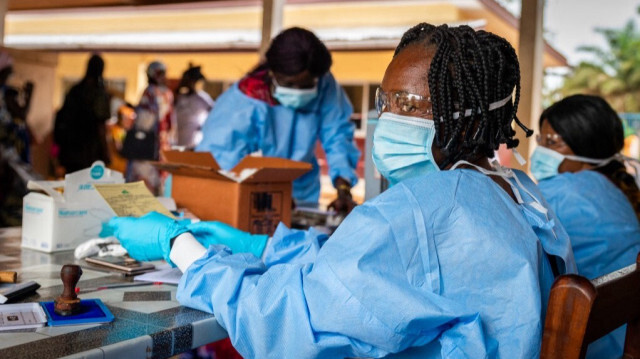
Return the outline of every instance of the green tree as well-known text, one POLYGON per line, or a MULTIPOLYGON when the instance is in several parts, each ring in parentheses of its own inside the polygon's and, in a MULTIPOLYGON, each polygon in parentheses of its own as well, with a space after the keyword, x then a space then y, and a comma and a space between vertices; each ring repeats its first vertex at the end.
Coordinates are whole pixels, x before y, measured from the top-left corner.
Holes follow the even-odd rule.
POLYGON ((634 21, 630 20, 625 26, 620 29, 600 28, 595 31, 605 37, 607 48, 601 48, 594 46, 583 46, 578 50, 592 55, 593 60, 582 62, 572 69, 559 91, 562 97, 580 93, 603 96, 617 112, 640 112, 640 32, 637 28, 634 21))

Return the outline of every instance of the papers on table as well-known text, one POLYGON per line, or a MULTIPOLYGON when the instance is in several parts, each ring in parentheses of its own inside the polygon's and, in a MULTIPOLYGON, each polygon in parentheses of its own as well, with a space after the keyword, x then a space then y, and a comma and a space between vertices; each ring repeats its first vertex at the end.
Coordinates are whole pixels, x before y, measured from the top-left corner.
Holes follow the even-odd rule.
POLYGON ((129 216, 140 217, 152 211, 158 212, 171 218, 175 218, 167 208, 161 204, 159 200, 155 198, 142 181, 137 182, 118 184, 96 184, 94 186, 107 203, 113 210, 117 216, 129 216))
POLYGON ((134 280, 137 281, 158 282, 166 284, 178 284, 182 276, 182 273, 179 268, 171 268, 150 272, 134 277, 134 280))

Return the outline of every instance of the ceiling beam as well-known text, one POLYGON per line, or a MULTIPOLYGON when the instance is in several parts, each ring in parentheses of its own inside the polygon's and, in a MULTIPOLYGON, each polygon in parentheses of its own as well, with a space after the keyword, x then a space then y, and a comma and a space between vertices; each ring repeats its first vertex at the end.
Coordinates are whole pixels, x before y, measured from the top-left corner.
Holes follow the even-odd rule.
MULTIPOLYGON (((46 0, 8 0, 8 11, 14 11, 37 10, 46 10, 72 8, 110 7, 121 6, 142 6, 155 5, 178 4, 184 4, 186 1, 174 0, 58 0, 54 1, 46 0)), ((205 2, 220 1, 222 0, 189 0, 188 2, 205 2)))

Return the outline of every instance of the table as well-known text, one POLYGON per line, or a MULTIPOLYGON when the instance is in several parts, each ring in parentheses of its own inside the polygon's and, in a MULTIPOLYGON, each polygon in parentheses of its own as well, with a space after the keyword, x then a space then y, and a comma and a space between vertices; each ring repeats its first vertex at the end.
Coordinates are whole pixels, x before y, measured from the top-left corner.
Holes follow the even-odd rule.
MULTIPOLYGON (((227 333, 217 322, 213 315, 182 306, 176 300, 176 286, 163 284, 146 286, 108 289, 78 295, 83 299, 100 298, 116 318, 112 323, 51 327, 8 332, 0 332, 0 358, 56 358, 60 357, 79 358, 165 358, 227 337, 227 333)), ((36 302, 53 300, 62 293, 63 286, 60 277, 60 270, 63 264, 74 263, 82 266, 83 274, 78 284, 79 289, 113 283, 128 282, 133 279, 91 268, 82 260, 75 260, 71 251, 49 254, 21 248, 21 228, 0 228, 0 270, 17 270, 19 282, 35 280, 42 286, 36 293, 18 302, 36 302)))

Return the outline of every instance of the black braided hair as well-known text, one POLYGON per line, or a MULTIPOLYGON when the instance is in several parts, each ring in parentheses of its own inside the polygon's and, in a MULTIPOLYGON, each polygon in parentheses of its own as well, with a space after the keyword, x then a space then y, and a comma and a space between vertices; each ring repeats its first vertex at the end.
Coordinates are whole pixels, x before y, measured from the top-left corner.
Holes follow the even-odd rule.
POLYGON ((445 163, 440 164, 441 169, 460 160, 474 161, 482 156, 492 157, 502 142, 510 149, 520 144, 511 125, 513 121, 525 131, 527 138, 534 133, 521 123, 516 115, 521 92, 519 63, 514 48, 503 38, 486 31, 476 31, 468 26, 450 27, 446 25, 435 26, 427 23, 421 23, 408 30, 403 36, 395 51, 394 57, 410 44, 422 44, 435 49, 427 77, 432 101, 434 119, 437 123, 435 143, 442 151, 446 158, 445 163), (515 88, 514 101, 498 109, 488 111, 489 104, 503 99, 513 93, 515 88), (472 114, 468 117, 463 116, 465 109, 471 109, 472 114), (453 118, 453 112, 461 112, 458 119, 453 118))

